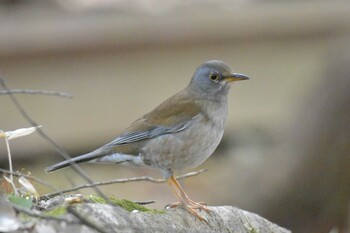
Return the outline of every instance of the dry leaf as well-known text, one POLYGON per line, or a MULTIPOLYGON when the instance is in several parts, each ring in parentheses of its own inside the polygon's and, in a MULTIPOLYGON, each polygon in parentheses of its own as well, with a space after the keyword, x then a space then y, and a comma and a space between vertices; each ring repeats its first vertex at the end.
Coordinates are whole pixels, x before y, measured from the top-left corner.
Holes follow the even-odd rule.
MULTIPOLYGON (((41 125, 39 126, 31 127, 27 128, 23 128, 12 131, 7 131, 4 133, 6 136, 8 140, 9 140, 20 137, 28 135, 34 132, 36 129, 41 127, 41 125)), ((1 136, 1 131, 0 133, 0 138, 1 136)))
POLYGON ((21 176, 18 180, 18 181, 24 188, 24 189, 35 196, 35 198, 38 198, 39 196, 36 189, 34 187, 25 177, 21 176))

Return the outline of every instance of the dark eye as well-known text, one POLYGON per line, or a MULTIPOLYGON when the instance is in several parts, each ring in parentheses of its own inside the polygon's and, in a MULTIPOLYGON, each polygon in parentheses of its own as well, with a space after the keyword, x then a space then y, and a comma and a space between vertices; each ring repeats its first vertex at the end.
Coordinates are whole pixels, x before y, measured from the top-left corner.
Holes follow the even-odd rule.
POLYGON ((213 81, 217 81, 219 78, 218 74, 212 73, 209 75, 209 78, 213 81))

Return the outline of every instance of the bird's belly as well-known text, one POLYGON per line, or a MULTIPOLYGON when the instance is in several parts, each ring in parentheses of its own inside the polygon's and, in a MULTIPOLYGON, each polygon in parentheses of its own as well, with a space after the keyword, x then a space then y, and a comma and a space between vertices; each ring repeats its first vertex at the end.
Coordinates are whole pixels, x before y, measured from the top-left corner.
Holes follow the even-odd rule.
POLYGON ((193 168, 200 165, 202 163, 214 152, 221 140, 223 133, 223 123, 217 124, 210 122, 198 121, 188 129, 178 133, 165 135, 153 139, 143 148, 143 152, 141 154, 141 158, 146 165, 157 168, 162 169, 180 170, 189 168, 193 168))

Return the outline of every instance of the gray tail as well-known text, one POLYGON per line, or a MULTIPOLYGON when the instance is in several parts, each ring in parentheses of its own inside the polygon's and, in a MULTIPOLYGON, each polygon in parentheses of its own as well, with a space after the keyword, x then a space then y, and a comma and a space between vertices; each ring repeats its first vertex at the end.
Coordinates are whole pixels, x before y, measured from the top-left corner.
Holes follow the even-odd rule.
POLYGON ((106 155, 106 153, 102 151, 104 150, 98 149, 94 151, 87 154, 81 155, 71 159, 63 161, 48 167, 45 170, 45 172, 50 172, 66 167, 71 166, 72 163, 82 163, 87 162, 100 157, 106 155))

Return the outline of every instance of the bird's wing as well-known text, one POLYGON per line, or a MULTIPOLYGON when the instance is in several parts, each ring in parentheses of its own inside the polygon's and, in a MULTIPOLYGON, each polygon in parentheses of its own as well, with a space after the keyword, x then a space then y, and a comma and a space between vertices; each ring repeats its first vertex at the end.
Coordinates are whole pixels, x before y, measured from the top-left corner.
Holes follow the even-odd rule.
POLYGON ((114 154, 114 153, 132 156, 138 155, 142 142, 163 135, 173 133, 177 133, 187 129, 193 122, 195 118, 201 113, 201 108, 188 98, 187 91, 182 91, 164 102, 152 111, 137 120, 128 127, 121 135, 111 142, 87 154, 75 157, 69 160, 63 161, 47 168, 46 171, 49 172, 68 166, 73 162, 80 163, 86 162, 100 158, 104 156, 114 154))
POLYGON ((194 119, 200 112, 200 107, 188 98, 187 93, 183 91, 177 94, 164 102, 152 111, 144 116, 133 123, 117 138, 111 142, 105 145, 105 147, 113 147, 132 143, 154 138, 162 135, 180 132, 188 128, 192 123, 194 119))

